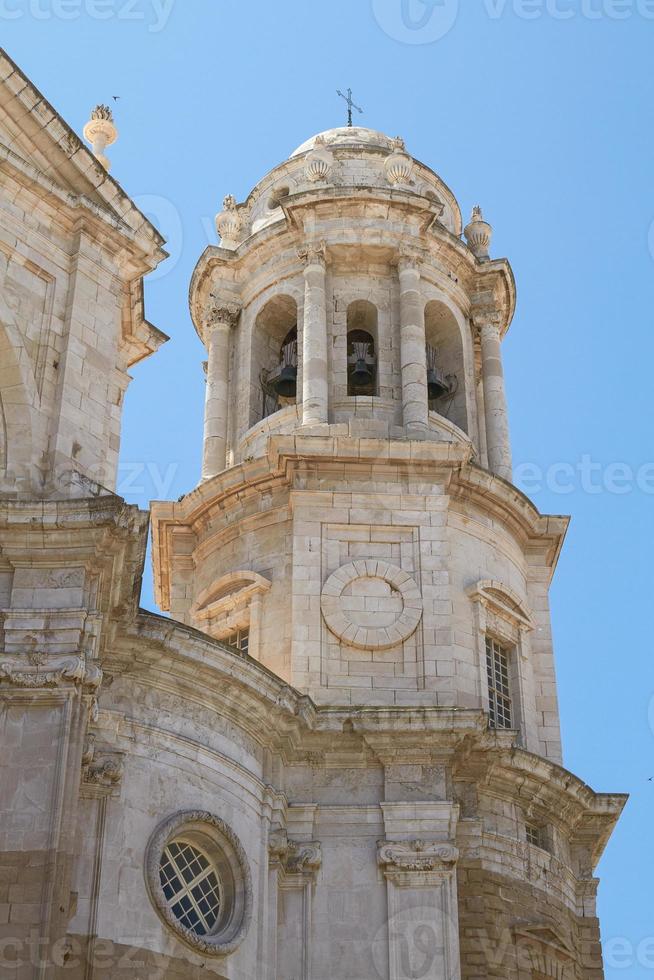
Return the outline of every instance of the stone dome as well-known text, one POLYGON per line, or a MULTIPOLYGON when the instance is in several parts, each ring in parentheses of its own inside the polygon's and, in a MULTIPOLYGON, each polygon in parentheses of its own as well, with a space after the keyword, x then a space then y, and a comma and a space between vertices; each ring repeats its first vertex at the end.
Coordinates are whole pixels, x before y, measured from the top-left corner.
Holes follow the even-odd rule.
POLYGON ((323 140, 324 144, 332 148, 336 147, 359 146, 364 145, 391 151, 394 146, 392 138, 378 131, 363 127, 351 126, 353 127, 339 127, 327 130, 311 137, 294 150, 291 155, 291 159, 307 152, 314 148, 319 137, 323 140))

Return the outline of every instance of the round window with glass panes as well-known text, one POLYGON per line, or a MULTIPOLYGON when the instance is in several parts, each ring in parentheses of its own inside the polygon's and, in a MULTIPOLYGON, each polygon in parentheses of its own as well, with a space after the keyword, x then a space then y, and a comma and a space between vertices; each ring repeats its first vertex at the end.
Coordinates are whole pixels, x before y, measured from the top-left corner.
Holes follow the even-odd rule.
POLYGON ((184 811, 168 819, 157 829, 148 846, 146 868, 148 889, 158 914, 186 943, 206 953, 225 954, 235 949, 245 936, 251 916, 252 898, 249 866, 242 845, 232 830, 220 818, 203 811, 184 811))

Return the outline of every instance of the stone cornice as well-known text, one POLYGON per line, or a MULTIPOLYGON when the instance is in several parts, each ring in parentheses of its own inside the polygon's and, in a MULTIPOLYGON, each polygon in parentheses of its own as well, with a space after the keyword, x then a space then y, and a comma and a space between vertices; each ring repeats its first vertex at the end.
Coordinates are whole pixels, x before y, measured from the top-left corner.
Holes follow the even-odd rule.
POLYGON ((428 219, 417 234, 415 228, 389 229, 381 243, 375 220, 369 227, 365 220, 358 222, 356 241, 352 241, 350 225, 332 227, 320 221, 314 234, 325 239, 333 265, 338 265, 338 252, 356 246, 379 253, 380 259, 392 265, 400 248, 410 246, 424 255, 423 274, 428 278, 432 260, 436 269, 446 265, 460 304, 462 294, 464 307, 473 302, 490 304, 502 313, 502 334, 506 332, 513 316, 516 299, 515 281, 509 262, 503 258, 479 264, 463 241, 438 222, 428 199, 387 189, 372 188, 364 194, 356 188, 334 188, 338 196, 318 189, 306 195, 295 195, 288 205, 289 221, 266 226, 248 237, 234 251, 215 246, 207 247, 195 267, 189 289, 189 303, 196 330, 200 330, 202 312, 218 282, 227 290, 235 288, 239 292, 252 277, 259 278, 270 262, 270 282, 303 272, 298 253, 306 239, 303 211, 333 206, 341 217, 344 210, 378 207, 381 200, 392 209, 406 209, 409 214, 424 213, 428 219))
POLYGON ((243 493, 260 493, 263 489, 284 486, 292 487, 294 471, 308 461, 357 462, 365 469, 374 460, 376 465, 411 466, 413 474, 432 475, 437 473, 454 501, 471 502, 504 523, 523 545, 529 545, 544 554, 552 575, 556 566, 569 521, 566 517, 541 515, 530 500, 514 486, 471 462, 472 448, 469 443, 413 442, 363 439, 328 435, 298 435, 271 435, 268 445, 268 455, 236 466, 205 482, 177 503, 154 503, 152 513, 156 599, 162 608, 169 609, 169 577, 173 554, 171 535, 175 533, 197 534, 217 507, 222 511, 243 500, 243 493), (377 460, 372 449, 379 445, 377 460))
POLYGON ((137 611, 135 585, 141 579, 147 542, 148 515, 113 494, 95 498, 46 501, 0 500, 0 528, 3 544, 3 557, 11 568, 40 561, 46 566, 55 560, 58 553, 65 553, 67 563, 88 567, 97 573, 101 587, 90 609, 57 608, 44 610, 8 609, 4 614, 8 652, 24 657, 30 654, 35 638, 40 652, 49 654, 49 635, 53 636, 52 654, 86 656, 92 648, 93 657, 99 657, 104 646, 110 643, 111 631, 119 621, 126 623, 137 611), (74 646, 62 651, 56 632, 60 626, 74 646), (36 622, 28 623, 27 612, 36 622))
POLYGON ((455 783, 473 782, 491 794, 520 804, 559 822, 569 836, 598 860, 627 797, 613 794, 597 794, 574 775, 549 760, 529 753, 514 744, 516 733, 488 731, 482 711, 442 708, 391 707, 321 708, 257 662, 190 628, 143 611, 129 632, 117 635, 110 657, 104 657, 103 667, 107 672, 124 674, 133 683, 174 693, 179 700, 203 705, 233 720, 256 741, 279 753, 285 761, 301 762, 320 757, 326 765, 331 752, 338 764, 364 764, 366 748, 388 762, 388 752, 398 750, 403 757, 419 762, 435 756, 451 765, 455 783))
POLYGON ((62 224, 67 223, 70 231, 81 222, 87 227, 95 240, 116 253, 121 250, 132 252, 133 274, 146 275, 169 255, 162 247, 163 238, 157 243, 148 235, 144 235, 141 229, 136 230, 110 208, 97 203, 83 194, 77 194, 63 188, 35 166, 7 147, 0 143, 0 168, 29 189, 40 198, 50 202, 58 213, 58 219, 62 224))
MULTIPOLYGON (((66 174, 63 191, 74 197, 80 198, 95 196, 99 212, 111 217, 111 221, 127 225, 142 243, 143 251, 150 254, 150 268, 154 268, 165 255, 161 247, 164 240, 159 232, 136 207, 120 186, 98 162, 72 129, 5 52, 0 51, 1 74, 3 81, 0 87, 0 99, 7 114, 16 120, 21 131, 20 117, 30 112, 32 121, 39 124, 29 137, 32 142, 38 138, 38 152, 47 155, 49 151, 60 162, 59 171, 66 174), (16 78, 23 84, 16 85, 16 78)), ((37 175, 38 169, 28 164, 37 175)), ((24 166, 25 161, 18 157, 24 166)))

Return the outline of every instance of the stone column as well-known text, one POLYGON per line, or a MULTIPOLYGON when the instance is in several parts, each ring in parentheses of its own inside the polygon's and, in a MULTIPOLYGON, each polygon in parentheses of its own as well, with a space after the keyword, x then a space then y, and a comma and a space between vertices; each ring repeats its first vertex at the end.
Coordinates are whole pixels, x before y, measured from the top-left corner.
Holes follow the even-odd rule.
POLYGON ((237 321, 240 313, 240 308, 234 304, 212 310, 204 331, 204 339, 208 353, 205 407, 204 438, 202 477, 203 481, 211 478, 224 470, 226 465, 228 420, 230 333, 237 321))
POLYGON ((482 359, 482 374, 488 467, 491 472, 509 481, 512 481, 512 466, 508 424, 508 418, 502 361, 500 331, 501 317, 499 313, 491 312, 474 316, 474 322, 479 331, 482 359))
POLYGON ((305 281, 304 316, 302 345, 303 349, 302 419, 305 426, 326 424, 328 420, 327 322, 326 299, 326 259, 324 243, 304 247, 298 253, 305 263, 304 275, 305 281))
POLYGON ((420 263, 418 258, 413 256, 401 256, 398 265, 400 292, 400 320, 403 423, 408 436, 423 437, 428 427, 428 402, 424 305, 420 291, 420 263))

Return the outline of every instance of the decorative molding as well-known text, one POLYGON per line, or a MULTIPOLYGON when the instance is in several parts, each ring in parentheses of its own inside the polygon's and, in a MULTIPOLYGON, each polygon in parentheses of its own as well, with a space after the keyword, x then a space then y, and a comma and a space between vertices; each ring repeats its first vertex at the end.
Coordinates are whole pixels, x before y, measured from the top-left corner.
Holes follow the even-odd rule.
POLYGON ((94 691, 99 687, 102 681, 102 670, 95 664, 89 664, 81 657, 67 657, 63 659, 51 658, 41 653, 32 653, 23 658, 16 657, 0 662, 0 679, 16 687, 33 689, 61 687, 67 683, 94 691))
POLYGON ((467 594, 472 600, 480 603, 500 618, 506 619, 518 628, 531 631, 535 628, 535 622, 520 596, 513 590, 500 581, 488 579, 484 579, 467 589, 467 594))
POLYGON ((518 964, 524 971, 530 971, 532 976, 557 980, 568 980, 574 973, 575 954, 569 946, 553 928, 545 923, 541 925, 517 925, 513 927, 514 941, 518 951, 518 964))
POLYGON ((425 872, 440 871, 452 872, 459 856, 459 852, 457 848, 450 844, 439 842, 426 842, 419 839, 407 842, 392 842, 382 841, 378 842, 378 863, 383 869, 385 874, 400 872, 425 872))
POLYGON ((321 607, 324 620, 330 631, 345 643, 358 649, 388 649, 400 645, 416 631, 423 614, 423 602, 418 584, 411 576, 396 565, 380 560, 359 560, 343 565, 327 579, 322 589, 321 607), (398 594, 402 602, 402 610, 393 623, 383 627, 367 627, 357 624, 344 607, 343 592, 354 583, 366 578, 383 580, 398 594))
POLYGON ((253 905, 252 880, 247 856, 239 839, 229 825, 212 813, 202 810, 190 810, 180 812, 168 818, 156 829, 147 846, 144 870, 149 895, 161 919, 188 945, 202 954, 214 956, 227 955, 235 951, 245 938, 251 922, 253 905), (162 855, 166 844, 180 834, 198 832, 208 837, 229 863, 236 884, 235 907, 222 931, 214 935, 200 936, 183 926, 171 911, 160 882, 159 868, 162 855))
POLYGON ((209 619, 225 614, 237 605, 248 601, 255 595, 262 595, 269 591, 272 584, 270 580, 259 574, 248 570, 226 573, 200 593, 190 611, 191 616, 199 620, 209 619))

